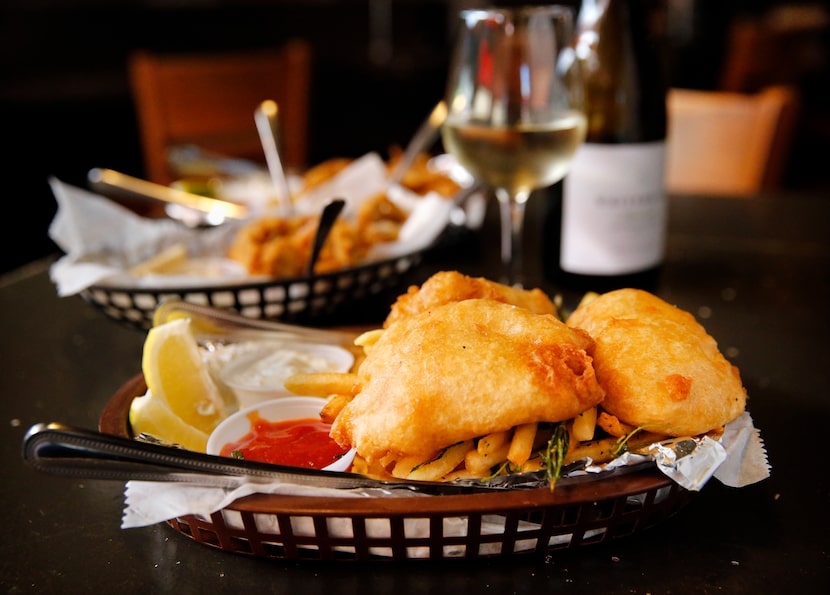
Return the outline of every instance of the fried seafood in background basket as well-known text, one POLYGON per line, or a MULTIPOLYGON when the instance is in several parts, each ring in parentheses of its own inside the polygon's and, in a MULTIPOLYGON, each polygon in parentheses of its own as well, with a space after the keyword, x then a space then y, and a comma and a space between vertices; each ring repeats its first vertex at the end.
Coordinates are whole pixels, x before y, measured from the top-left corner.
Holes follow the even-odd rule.
MULTIPOLYGON (((228 251, 228 257, 242 264, 251 275, 265 275, 279 278, 303 276, 307 272, 313 241, 319 221, 319 216, 287 217, 264 217, 250 222, 238 231, 228 251)), ((359 261, 365 251, 364 245, 359 241, 356 228, 344 220, 337 220, 322 248, 315 267, 315 273, 325 273, 349 267, 359 261)))
MULTIPOLYGON (((402 178, 400 184, 404 187, 420 195, 435 192, 447 198, 453 197, 462 189, 461 185, 443 173, 431 169, 429 165, 431 157, 425 153, 419 153, 402 178)), ((403 158, 404 152, 400 147, 394 146, 389 149, 389 159, 387 167, 389 172, 393 171, 398 162, 403 158)))
MULTIPOLYGON (((314 238, 320 218, 316 216, 279 217, 273 216, 256 219, 243 226, 237 233, 228 251, 228 257, 244 265, 249 274, 281 278, 306 275, 314 238)), ((355 223, 342 218, 336 220, 315 264, 314 272, 318 274, 331 272, 355 266, 362 262, 370 248, 376 243, 395 241, 407 215, 384 195, 377 195, 360 206, 355 223)))
POLYGON ((746 395, 738 369, 727 361, 719 350, 716 342, 691 314, 675 307, 648 292, 632 289, 622 289, 584 300, 566 321, 569 326, 586 330, 597 343, 593 362, 600 383, 607 393, 602 408, 626 424, 673 436, 693 436, 714 430, 737 418, 745 409, 746 395))
MULTIPOLYGON (((306 273, 314 236, 320 216, 277 217, 268 216, 251 221, 237 233, 228 252, 228 257, 242 264, 250 275, 265 275, 277 278, 302 276, 306 273)), ((332 272, 360 265, 374 244, 397 241, 401 229, 409 214, 392 201, 386 193, 380 193, 363 202, 358 208, 354 221, 339 217, 323 247, 314 271, 318 274, 332 272)), ((419 194, 434 192, 449 197, 460 190, 460 186, 445 175, 429 171, 427 167, 428 156, 424 155, 419 157, 407 173, 402 185, 419 194)), ((303 178, 303 185, 294 200, 302 200, 303 194, 327 181, 347 167, 353 160, 345 158, 333 158, 321 163, 307 171, 303 178)))
POLYGON ((374 344, 357 372, 362 389, 335 418, 330 434, 340 445, 354 447, 370 464, 391 457, 397 460, 411 455, 425 460, 445 447, 496 432, 508 431, 519 425, 540 422, 555 422, 570 419, 601 401, 604 394, 596 379, 589 355, 594 345, 587 333, 568 327, 553 315, 540 315, 523 308, 489 299, 466 299, 433 307, 390 325, 374 344))
MULTIPOLYGON (((446 198, 453 198, 463 187, 445 173, 433 169, 429 166, 431 155, 424 153, 419 153, 401 179, 400 185, 405 188, 419 195, 424 195, 430 192, 434 192, 446 198)), ((352 163, 354 159, 338 157, 326 160, 314 166, 305 172, 302 177, 302 186, 296 198, 301 199, 303 194, 325 183, 352 163)), ((389 150, 389 158, 387 162, 387 171, 391 173, 405 153, 399 146, 392 146, 389 150)))
POLYGON ((353 160, 349 158, 331 158, 312 167, 305 172, 302 177, 302 187, 298 194, 301 197, 303 193, 319 186, 333 177, 351 164, 353 160))

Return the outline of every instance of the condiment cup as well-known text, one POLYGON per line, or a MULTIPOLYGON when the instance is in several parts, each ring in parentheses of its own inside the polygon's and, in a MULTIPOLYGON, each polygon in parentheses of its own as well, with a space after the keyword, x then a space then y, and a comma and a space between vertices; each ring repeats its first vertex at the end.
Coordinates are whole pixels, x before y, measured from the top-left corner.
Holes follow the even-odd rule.
MULTIPOLYGON (((296 419, 318 418, 326 400, 318 397, 302 396, 294 396, 274 399, 245 408, 231 415, 220 423, 209 436, 206 449, 207 454, 219 456, 223 446, 231 442, 237 441, 250 432, 252 427, 249 415, 255 412, 260 419, 270 422, 275 422, 296 419)), ((323 469, 329 471, 346 471, 350 466, 354 457, 354 448, 334 463, 323 469)))
POLYGON ((240 409, 281 397, 288 397, 294 395, 284 387, 285 380, 294 373, 325 372, 349 372, 354 363, 354 355, 346 349, 333 345, 306 343, 273 343, 260 349, 241 355, 223 366, 220 375, 221 379, 235 393, 240 409))

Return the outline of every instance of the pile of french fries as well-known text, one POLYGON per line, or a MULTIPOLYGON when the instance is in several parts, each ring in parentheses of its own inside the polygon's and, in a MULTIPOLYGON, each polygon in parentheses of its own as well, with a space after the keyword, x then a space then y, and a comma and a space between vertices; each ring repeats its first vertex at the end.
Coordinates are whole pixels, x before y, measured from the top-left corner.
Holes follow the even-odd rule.
MULTIPOLYGON (((592 407, 571 420, 559 423, 530 423, 452 444, 426 458, 419 456, 397 456, 390 454, 378 461, 367 461, 358 453, 352 467, 353 472, 380 477, 427 481, 450 481, 458 479, 485 479, 499 476, 547 469, 552 482, 558 477, 558 469, 563 465, 589 458, 596 464, 608 462, 626 451, 633 451, 668 438, 630 426, 597 407, 592 407)), ((320 415, 323 421, 332 423, 342 409, 361 389, 361 381, 357 373, 298 373, 287 380, 284 386, 294 393, 329 398, 320 415)), ((383 329, 375 329, 356 337, 355 345, 368 352, 383 333, 383 329)))

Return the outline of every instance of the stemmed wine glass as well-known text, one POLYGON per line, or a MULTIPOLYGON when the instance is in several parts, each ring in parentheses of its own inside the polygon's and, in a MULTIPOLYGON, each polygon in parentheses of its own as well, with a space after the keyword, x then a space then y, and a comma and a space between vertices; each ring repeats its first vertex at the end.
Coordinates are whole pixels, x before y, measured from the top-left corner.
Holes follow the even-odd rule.
POLYGON ((573 13, 567 6, 549 5, 517 8, 474 9, 460 11, 460 27, 448 81, 446 99, 448 114, 442 128, 443 145, 474 178, 493 189, 499 202, 501 225, 501 256, 504 267, 503 283, 522 285, 521 245, 526 202, 533 190, 554 184, 566 175, 575 151, 584 140, 586 128, 585 116, 579 109, 579 88, 575 70, 564 72, 559 65, 572 35, 573 13))

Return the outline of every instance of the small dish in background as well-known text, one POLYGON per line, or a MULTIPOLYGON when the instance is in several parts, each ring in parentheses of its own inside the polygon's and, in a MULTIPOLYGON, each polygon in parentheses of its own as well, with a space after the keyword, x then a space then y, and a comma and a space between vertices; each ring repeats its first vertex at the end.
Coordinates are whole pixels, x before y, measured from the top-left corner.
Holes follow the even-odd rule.
MULTIPOLYGON (((254 405, 241 410, 231 415, 220 423, 209 436, 206 449, 207 454, 221 456, 222 448, 227 444, 238 441, 247 435, 252 429, 252 420, 259 419, 270 422, 307 419, 311 418, 318 419, 326 400, 318 397, 296 396, 275 399, 254 405)), ((354 457, 354 448, 336 461, 322 469, 328 471, 345 471, 349 469, 354 457)))
POLYGON ((327 372, 349 372, 354 364, 354 355, 344 348, 332 345, 309 343, 283 343, 271 342, 264 343, 262 347, 233 359, 222 368, 220 374, 221 379, 236 395, 240 410, 276 398, 293 396, 285 387, 284 383, 287 378, 296 373, 327 372))

